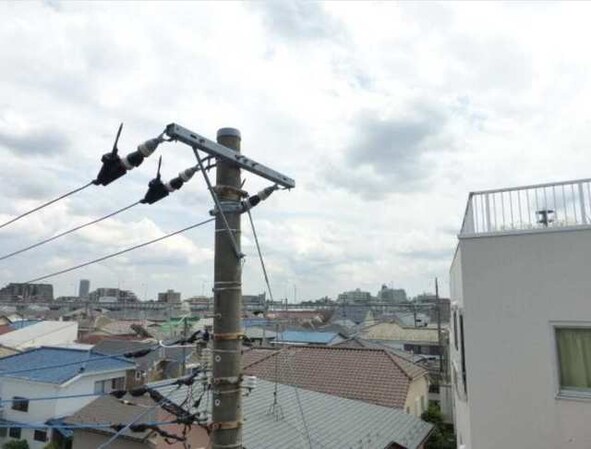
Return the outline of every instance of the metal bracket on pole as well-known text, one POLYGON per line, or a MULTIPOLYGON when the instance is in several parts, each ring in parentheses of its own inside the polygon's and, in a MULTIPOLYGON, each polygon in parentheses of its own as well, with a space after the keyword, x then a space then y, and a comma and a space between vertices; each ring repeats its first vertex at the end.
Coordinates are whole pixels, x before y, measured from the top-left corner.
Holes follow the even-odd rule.
POLYGON ((172 140, 176 140, 203 151, 210 155, 237 165, 241 168, 271 181, 288 189, 295 187, 295 181, 288 177, 232 150, 208 139, 175 123, 171 123, 166 128, 165 133, 172 140))

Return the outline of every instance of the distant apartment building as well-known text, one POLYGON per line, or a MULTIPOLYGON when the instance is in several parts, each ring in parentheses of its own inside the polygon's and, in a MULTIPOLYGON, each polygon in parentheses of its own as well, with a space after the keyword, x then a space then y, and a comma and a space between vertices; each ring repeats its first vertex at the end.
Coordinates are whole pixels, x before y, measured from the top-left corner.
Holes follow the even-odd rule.
POLYGON ((458 448, 472 449, 524 448, 531 449, 590 449, 591 441, 591 315, 589 262, 591 253, 591 179, 470 193, 457 248, 450 270, 450 288, 452 309, 450 339, 450 355, 458 448))
POLYGON ((386 302, 397 303, 406 303, 408 300, 406 292, 404 289, 398 289, 390 288, 384 284, 378 292, 377 295, 378 300, 386 302))
POLYGON ((356 290, 344 292, 338 295, 337 300, 340 303, 366 303, 371 301, 372 297, 370 292, 362 291, 358 287, 356 290))
POLYGON ((158 302, 169 303, 180 303, 181 301, 181 293, 179 292, 175 292, 174 290, 170 289, 165 292, 158 293, 158 302))
POLYGON ((118 288, 97 288, 97 289, 89 293, 89 300, 97 302, 134 302, 138 301, 137 296, 132 291, 126 290, 122 290, 118 288))
POLYGON ((0 301, 32 300, 39 301, 51 301, 54 299, 53 292, 53 285, 49 284, 38 284, 16 283, 11 283, 1 289, 0 290, 0 301))
POLYGON ((248 310, 264 310, 266 306, 266 293, 255 295, 242 295, 243 306, 248 310))
POLYGON ((90 291, 90 281, 86 279, 81 279, 79 285, 79 292, 78 296, 83 299, 88 299, 90 291))

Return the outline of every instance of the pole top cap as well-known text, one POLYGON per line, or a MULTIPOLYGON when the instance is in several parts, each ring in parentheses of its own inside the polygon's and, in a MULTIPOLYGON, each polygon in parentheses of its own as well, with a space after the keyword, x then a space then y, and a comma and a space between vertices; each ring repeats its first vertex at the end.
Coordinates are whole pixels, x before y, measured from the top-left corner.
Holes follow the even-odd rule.
POLYGON ((232 137, 236 137, 241 138, 241 134, 239 130, 238 129, 229 127, 224 127, 226 128, 220 128, 217 132, 217 137, 227 137, 225 136, 232 137))

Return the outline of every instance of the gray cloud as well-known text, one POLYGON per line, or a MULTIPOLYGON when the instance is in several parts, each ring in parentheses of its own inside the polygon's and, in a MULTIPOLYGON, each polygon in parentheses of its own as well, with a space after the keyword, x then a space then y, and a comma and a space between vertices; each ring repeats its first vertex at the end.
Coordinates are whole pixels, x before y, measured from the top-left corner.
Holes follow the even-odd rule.
POLYGON ((399 254, 405 257, 413 259, 423 259, 435 261, 448 261, 452 258, 453 254, 453 245, 448 248, 436 249, 422 249, 400 252, 399 254))
POLYGON ((447 119, 443 112, 432 108, 420 106, 407 115, 399 118, 381 118, 374 112, 364 112, 355 119, 356 128, 351 145, 346 149, 343 167, 331 167, 325 174, 326 179, 332 184, 359 194, 368 199, 379 199, 390 192, 405 192, 419 188, 429 175, 429 165, 422 159, 426 153, 440 150, 443 146, 443 132, 447 119))
POLYGON ((284 1, 267 1, 252 3, 256 11, 261 12, 265 26, 274 34, 286 40, 314 40, 328 38, 334 38, 341 33, 337 21, 327 14, 320 2, 284 1))
POLYGON ((25 133, 16 133, 0 132, 0 146, 4 147, 17 155, 52 155, 64 153, 68 149, 69 141, 64 134, 50 129, 36 130, 25 133))

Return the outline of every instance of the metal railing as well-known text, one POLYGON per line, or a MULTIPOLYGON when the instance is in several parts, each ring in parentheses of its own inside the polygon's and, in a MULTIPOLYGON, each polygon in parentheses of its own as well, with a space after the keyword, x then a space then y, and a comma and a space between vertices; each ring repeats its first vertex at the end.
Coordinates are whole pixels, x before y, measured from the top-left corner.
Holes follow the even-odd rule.
POLYGON ((469 197, 462 227, 461 235, 467 235, 510 232, 515 231, 544 230, 555 228, 562 228, 591 225, 591 178, 579 180, 476 192, 472 192, 469 197))

